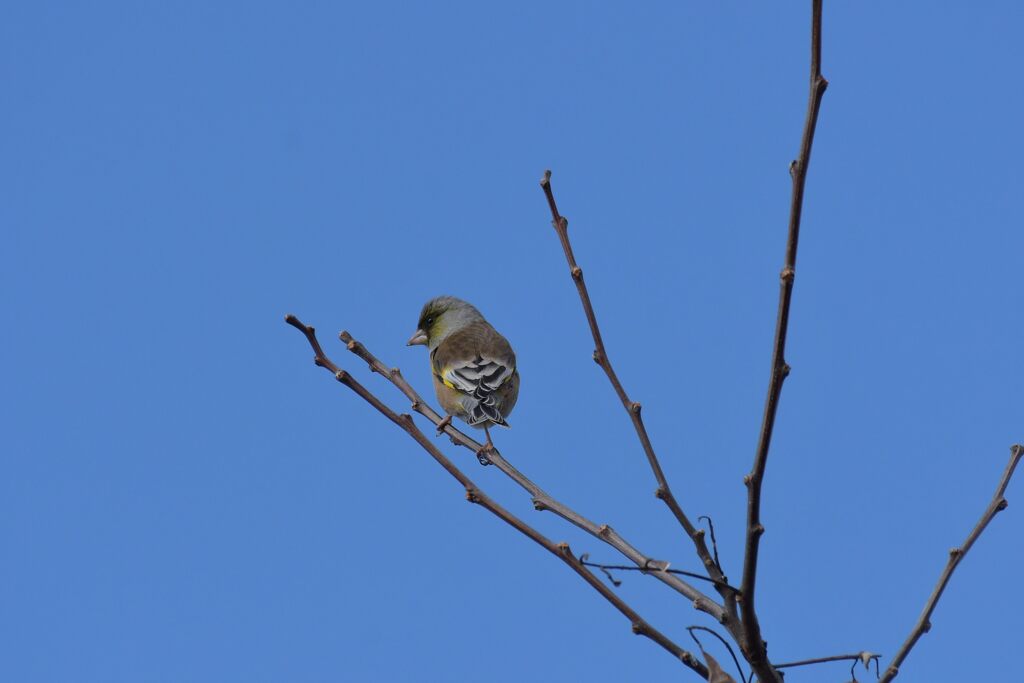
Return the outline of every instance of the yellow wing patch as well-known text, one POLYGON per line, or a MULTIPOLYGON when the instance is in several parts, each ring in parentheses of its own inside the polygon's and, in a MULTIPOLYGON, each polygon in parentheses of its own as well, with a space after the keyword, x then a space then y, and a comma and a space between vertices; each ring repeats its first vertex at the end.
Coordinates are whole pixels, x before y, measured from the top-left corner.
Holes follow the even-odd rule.
POLYGON ((447 367, 441 368, 439 372, 435 373, 436 377, 448 388, 458 390, 458 389, 449 379, 451 372, 451 366, 445 366, 447 367))

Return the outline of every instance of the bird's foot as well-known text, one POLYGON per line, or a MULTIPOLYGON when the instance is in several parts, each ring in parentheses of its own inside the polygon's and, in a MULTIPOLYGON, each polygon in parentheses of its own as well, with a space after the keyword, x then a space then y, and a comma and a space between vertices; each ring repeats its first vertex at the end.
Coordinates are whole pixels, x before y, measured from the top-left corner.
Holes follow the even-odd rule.
POLYGON ((437 435, 439 436, 444 433, 446 427, 450 425, 452 421, 452 417, 449 413, 437 426, 437 435))
POLYGON ((481 465, 485 466, 493 464, 488 457, 489 453, 495 452, 493 444, 487 443, 478 450, 476 452, 476 456, 481 465))

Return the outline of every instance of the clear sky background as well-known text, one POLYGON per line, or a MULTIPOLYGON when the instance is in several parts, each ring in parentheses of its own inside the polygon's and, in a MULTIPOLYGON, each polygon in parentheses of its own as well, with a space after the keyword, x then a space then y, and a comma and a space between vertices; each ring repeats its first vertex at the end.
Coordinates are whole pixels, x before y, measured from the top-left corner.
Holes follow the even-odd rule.
MULTIPOLYGON (((675 492, 691 515, 713 515, 729 576, 740 577, 745 493, 766 388, 794 157, 806 107, 809 3, 661 2, 626 8, 594 3, 266 3, 7 3, 0 26, 0 209, 3 305, 0 484, 0 679, 7 681, 555 681, 697 680, 551 556, 464 498, 461 489, 409 439, 312 363, 310 349, 282 317, 290 311, 319 328, 327 351, 399 411, 409 404, 335 341, 346 328, 426 393, 430 388, 425 350, 403 346, 427 297, 447 292, 471 299, 514 344, 523 378, 519 404, 497 442, 508 458, 557 497, 678 568, 698 568, 689 543, 661 503, 627 418, 591 357, 592 344, 537 181, 549 166, 616 368, 644 415, 675 492)), ((788 354, 793 370, 785 388, 765 486, 759 602, 763 629, 776 662, 866 649, 892 656, 910 629, 947 558, 988 502, 1013 442, 1024 439, 1021 269, 1024 17, 1020 3, 826 2, 823 69, 828 80, 809 177, 788 354)), ((1024 539, 1024 481, 1010 485, 1009 505, 965 560, 899 681, 1005 680, 1018 666, 1024 539)), ((531 505, 498 471, 438 440, 480 485, 553 538, 610 563, 617 554, 531 505)), ((618 591, 655 625, 689 648, 685 626, 709 621, 656 581, 629 574, 618 591)), ((848 680, 847 665, 790 672, 788 683, 848 680)))

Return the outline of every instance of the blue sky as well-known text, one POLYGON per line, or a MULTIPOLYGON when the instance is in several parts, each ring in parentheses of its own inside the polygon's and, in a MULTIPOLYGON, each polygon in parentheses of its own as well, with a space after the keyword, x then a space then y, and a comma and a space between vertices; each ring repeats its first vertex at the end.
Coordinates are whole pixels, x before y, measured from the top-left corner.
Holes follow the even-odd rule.
MULTIPOLYGON (((471 299, 514 344, 524 382, 512 429, 497 434, 503 454, 557 497, 678 568, 697 568, 690 546, 660 502, 627 418, 590 357, 592 345, 536 180, 550 167, 617 371, 644 414, 674 490, 689 514, 714 517, 728 574, 740 577, 745 491, 766 385, 789 198, 788 162, 795 156, 806 103, 809 3, 656 3, 627 9, 580 2, 486 6, 476 3, 29 3, 9 4, 0 28, 4 131, 0 136, 3 450, 0 483, 0 679, 15 681, 193 681, 696 680, 553 558, 477 507, 407 437, 311 364, 305 341, 281 319, 290 311, 319 328, 328 352, 398 410, 408 403, 334 341, 345 328, 427 393, 430 386, 424 349, 404 347, 424 299, 445 292, 471 299)), ((1018 3, 856 3, 826 4, 823 70, 829 80, 809 175, 788 352, 793 372, 786 384, 765 486, 759 608, 771 656, 780 661, 865 649, 892 655, 910 629, 946 558, 986 506, 1013 442, 1022 440, 1022 107, 1023 11, 1018 3)), ((1018 641, 1024 547, 1024 484, 1012 482, 1003 512, 964 562, 899 681, 1004 679, 1018 641)), ((477 483, 550 536, 598 559, 618 561, 612 550, 539 512, 496 471, 445 445, 477 483)), ((708 622, 660 584, 630 575, 618 591, 657 627, 687 646, 686 625, 708 622)), ((845 665, 789 673, 788 683, 848 679, 845 665)))

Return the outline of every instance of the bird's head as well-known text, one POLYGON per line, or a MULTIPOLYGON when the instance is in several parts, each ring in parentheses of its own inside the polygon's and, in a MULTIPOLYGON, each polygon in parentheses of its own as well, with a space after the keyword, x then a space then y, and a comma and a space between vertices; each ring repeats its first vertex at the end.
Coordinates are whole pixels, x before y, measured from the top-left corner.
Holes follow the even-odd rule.
POLYGON ((427 302, 423 307, 419 318, 417 330, 408 341, 407 345, 425 345, 433 351, 446 337, 470 323, 483 320, 483 316, 471 304, 451 296, 439 296, 427 302))

